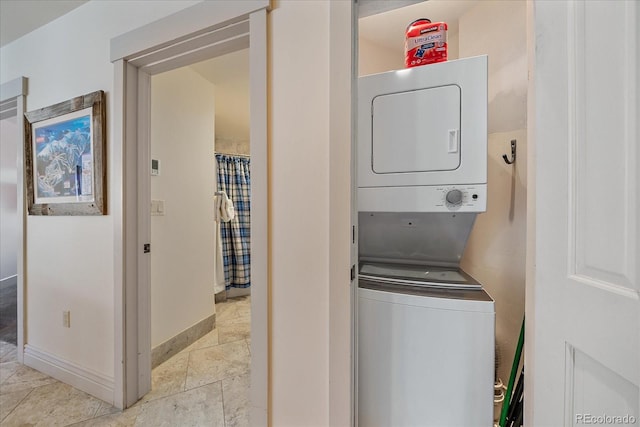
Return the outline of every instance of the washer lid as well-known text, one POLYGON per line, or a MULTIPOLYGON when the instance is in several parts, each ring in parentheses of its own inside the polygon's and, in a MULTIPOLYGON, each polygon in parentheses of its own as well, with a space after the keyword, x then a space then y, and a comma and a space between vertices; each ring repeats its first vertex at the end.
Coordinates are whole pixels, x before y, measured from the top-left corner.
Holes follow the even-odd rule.
POLYGON ((408 285, 443 288, 466 289, 481 289, 481 284, 458 268, 435 267, 423 265, 388 263, 360 262, 359 278, 374 282, 389 284, 408 285))

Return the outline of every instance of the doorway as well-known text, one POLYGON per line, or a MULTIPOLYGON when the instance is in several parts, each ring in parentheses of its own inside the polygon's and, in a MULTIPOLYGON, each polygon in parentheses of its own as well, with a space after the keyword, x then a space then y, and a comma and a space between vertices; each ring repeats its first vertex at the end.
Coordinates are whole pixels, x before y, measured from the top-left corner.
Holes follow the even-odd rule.
POLYGON ((17 236, 18 232, 17 201, 17 180, 18 176, 16 167, 17 151, 21 146, 19 142, 17 118, 15 114, 0 120, 0 139, 2 143, 0 147, 1 174, 0 205, 0 252, 1 256, 0 267, 0 350, 0 361, 6 344, 17 346, 17 236))
POLYGON ((20 77, 1 85, 2 98, 0 99, 1 153, 2 164, 0 168, 2 172, 1 182, 0 223, 0 250, 2 260, 0 270, 0 362, 15 359, 22 364, 23 358, 24 332, 24 311, 23 307, 24 275, 25 222, 26 218, 24 204, 17 202, 24 200, 24 169, 23 152, 25 99, 27 94, 28 78, 20 77))
POLYGON ((151 297, 151 392, 143 397, 148 416, 173 403, 187 407, 194 423, 205 423, 209 420, 224 418, 226 424, 248 424, 250 312, 250 236, 249 49, 244 49, 194 64, 151 76, 150 150, 152 161, 150 174, 151 216, 150 289, 151 297), (201 406, 198 399, 186 399, 196 393, 206 393, 210 404, 201 406), (221 203, 226 198, 223 213, 221 203))
POLYGON ((117 406, 129 407, 151 388, 149 256, 143 252, 144 244, 149 242, 150 226, 150 211, 148 190, 150 178, 149 125, 150 115, 149 92, 151 76, 223 54, 251 47, 250 76, 251 106, 251 142, 253 189, 251 201, 252 211, 251 226, 252 230, 251 379, 250 402, 252 419, 265 424, 267 415, 267 202, 266 91, 266 10, 268 2, 241 2, 221 5, 216 2, 203 2, 165 19, 118 37, 112 41, 112 57, 115 67, 115 129, 122 132, 124 140, 122 158, 125 194, 122 206, 114 206, 122 211, 124 235, 115 243, 123 248, 122 258, 116 257, 116 268, 122 272, 122 286, 116 290, 116 361, 124 360, 124 364, 116 363, 115 402, 117 406), (168 35, 165 28, 172 28, 175 34, 168 35))
POLYGON ((359 9, 358 34, 358 76, 405 69, 404 46, 404 31, 411 22, 420 17, 447 23, 448 61, 488 54, 488 73, 487 210, 477 218, 460 263, 461 268, 479 281, 495 301, 496 315, 496 400, 494 417, 498 417, 516 350, 525 307, 527 196, 527 89, 528 80, 526 19, 527 11, 525 2, 472 1, 454 2, 432 0, 421 2, 405 2, 404 7, 384 6, 376 2, 359 9), (502 156, 511 152, 510 140, 517 140, 517 163, 507 165, 502 156), (497 26, 489 25, 500 22, 497 26))

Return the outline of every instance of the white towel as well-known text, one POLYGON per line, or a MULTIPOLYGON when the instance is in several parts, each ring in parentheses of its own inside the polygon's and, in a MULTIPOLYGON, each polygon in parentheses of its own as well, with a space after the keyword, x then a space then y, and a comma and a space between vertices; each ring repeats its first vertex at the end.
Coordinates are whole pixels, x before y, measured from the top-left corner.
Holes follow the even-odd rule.
POLYGON ((214 272, 215 276, 214 287, 214 293, 216 294, 225 290, 224 264, 223 263, 221 234, 220 229, 220 222, 230 222, 235 216, 235 210, 232 202, 228 197, 225 192, 221 192, 214 197, 214 218, 216 222, 216 252, 214 262, 214 272))
POLYGON ((232 200, 228 198, 227 194, 224 192, 219 192, 219 194, 215 196, 215 208, 214 217, 216 221, 229 222, 235 218, 235 211, 232 200))

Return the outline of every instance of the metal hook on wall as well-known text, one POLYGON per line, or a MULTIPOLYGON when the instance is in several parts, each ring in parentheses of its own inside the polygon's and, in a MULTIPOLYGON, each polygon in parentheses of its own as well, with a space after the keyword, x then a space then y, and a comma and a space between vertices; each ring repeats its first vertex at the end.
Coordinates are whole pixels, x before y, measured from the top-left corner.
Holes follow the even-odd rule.
POLYGON ((516 143, 517 143, 516 139, 512 139, 514 140, 511 140, 511 159, 508 158, 506 154, 503 154, 503 158, 506 164, 511 164, 515 163, 516 159, 516 143))

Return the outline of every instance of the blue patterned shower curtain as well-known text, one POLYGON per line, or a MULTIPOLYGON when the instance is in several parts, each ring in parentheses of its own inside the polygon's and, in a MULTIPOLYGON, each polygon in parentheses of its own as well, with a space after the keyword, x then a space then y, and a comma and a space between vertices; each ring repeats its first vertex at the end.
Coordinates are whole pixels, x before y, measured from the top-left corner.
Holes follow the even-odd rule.
POLYGON ((224 272, 226 289, 234 288, 249 288, 250 284, 250 197, 251 193, 250 182, 250 159, 246 157, 219 154, 215 156, 217 161, 217 177, 218 191, 224 191, 232 201, 235 209, 235 218, 229 222, 220 222, 224 272))

